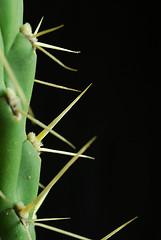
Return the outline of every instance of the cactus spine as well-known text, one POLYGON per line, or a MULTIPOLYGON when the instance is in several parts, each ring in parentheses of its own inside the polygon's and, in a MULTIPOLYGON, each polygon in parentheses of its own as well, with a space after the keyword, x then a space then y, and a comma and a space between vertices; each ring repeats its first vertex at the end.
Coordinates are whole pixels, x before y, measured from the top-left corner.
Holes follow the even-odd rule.
MULTIPOLYGON (((33 137, 37 139, 33 134, 27 136, 25 131, 26 125, 26 116, 31 117, 34 122, 34 118, 28 114, 28 109, 30 102, 34 81, 36 66, 36 55, 35 46, 43 51, 61 65, 67 69, 74 70, 66 66, 46 51, 39 45, 36 46, 37 38, 33 36, 29 23, 22 25, 23 15, 23 0, 0 0, 0 55, 1 59, 0 64, 0 240, 19 239, 36 239, 33 221, 29 222, 28 220, 32 219, 42 202, 41 198, 45 198, 51 187, 64 173, 74 162, 85 149, 76 155, 70 163, 54 181, 47 187, 37 201, 36 195, 38 191, 41 161, 39 154, 32 141, 33 137)), ((44 136, 55 126, 53 124, 47 128, 44 136)), ((65 139, 54 132, 58 137, 65 141, 65 139)), ((54 28, 46 32, 48 32, 58 29, 54 28)), ((35 31, 36 36, 39 27, 35 31)), ((60 117, 60 119, 66 112, 66 110, 60 117)), ((37 146, 41 146, 40 140, 37 146)), ((60 48, 57 50, 65 50, 60 48)))

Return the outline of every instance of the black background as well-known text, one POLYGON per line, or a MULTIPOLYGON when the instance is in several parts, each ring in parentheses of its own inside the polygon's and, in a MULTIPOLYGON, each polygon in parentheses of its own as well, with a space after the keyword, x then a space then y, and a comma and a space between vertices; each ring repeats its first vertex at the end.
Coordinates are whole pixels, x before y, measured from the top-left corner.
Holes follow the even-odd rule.
MULTIPOLYGON (((155 0, 151 3, 140 1, 54 1, 49 0, 43 1, 25 0, 24 22, 29 21, 34 30, 42 16, 44 16, 41 31, 64 23, 65 27, 38 39, 40 41, 75 50, 81 50, 81 54, 77 55, 63 52, 51 51, 56 57, 67 65, 78 69, 79 71, 75 73, 62 68, 42 53, 37 51, 38 59, 36 78, 62 85, 82 90, 92 82, 92 86, 84 96, 62 120, 54 129, 75 144, 78 149, 96 134, 98 138, 86 153, 95 157, 94 161, 80 158, 53 188, 38 213, 38 217, 62 217, 70 216, 71 220, 48 223, 54 226, 94 239, 100 239, 108 233, 137 215, 138 219, 116 235, 112 239, 150 239, 160 239, 161 234, 160 227, 160 168, 160 100, 160 28, 161 24, 159 6, 155 0)), ((48 125, 78 94, 35 84, 31 105, 37 118, 48 125)), ((42 154, 42 162, 41 183, 45 185, 53 178, 61 168, 70 158, 52 154, 42 154)), ((43 140, 45 147, 71 151, 69 147, 51 135, 43 140)), ((52 239, 56 238, 63 239, 71 238, 43 229, 37 229, 38 239, 52 239)), ((28 123, 27 130, 39 133, 41 129, 28 123)))

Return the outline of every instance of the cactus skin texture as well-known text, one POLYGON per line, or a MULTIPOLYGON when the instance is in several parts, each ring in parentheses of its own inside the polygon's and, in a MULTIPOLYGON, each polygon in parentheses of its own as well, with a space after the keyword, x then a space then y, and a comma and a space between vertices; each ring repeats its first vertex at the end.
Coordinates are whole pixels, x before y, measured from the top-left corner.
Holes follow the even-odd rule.
MULTIPOLYGON (((15 88, 10 78, 4 69, 2 61, 0 59, 0 189, 9 201, 10 203, 0 197, 0 239, 5 240, 28 239, 24 228, 19 218, 14 210, 14 206, 19 202, 23 202, 26 205, 34 200, 37 195, 40 171, 41 160, 32 144, 27 139, 25 129, 26 120, 24 116, 20 121, 17 121, 6 99, 7 88, 11 88, 16 92, 15 88), (31 165, 31 160, 32 162, 32 168, 31 165)), ((18 82, 24 93, 29 104, 30 101, 34 80, 36 65, 36 53, 34 52, 31 44, 20 31, 20 26, 22 25, 23 17, 23 0, 0 0, 0 47, 7 59, 18 81, 18 82)), ((35 231, 32 223, 30 223, 29 230, 32 240, 35 240, 35 231)), ((24 111, 27 112, 26 107, 21 102, 19 107, 24 111)))

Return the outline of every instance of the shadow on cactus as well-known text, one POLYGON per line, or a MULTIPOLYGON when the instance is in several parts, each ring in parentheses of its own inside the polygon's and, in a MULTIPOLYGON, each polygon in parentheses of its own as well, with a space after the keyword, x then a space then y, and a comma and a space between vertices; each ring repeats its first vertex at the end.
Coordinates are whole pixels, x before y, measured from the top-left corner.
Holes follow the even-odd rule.
MULTIPOLYGON (((34 82, 72 91, 81 92, 77 90, 35 79, 36 63, 37 56, 35 51, 40 50, 57 63, 68 70, 77 71, 76 69, 67 66, 44 49, 46 48, 75 53, 79 53, 79 51, 74 51, 58 47, 44 43, 38 41, 38 37, 56 30, 64 26, 62 25, 43 31, 39 31, 43 19, 42 18, 33 34, 29 23, 22 25, 23 11, 23 4, 22 0, 0 0, 0 97, 0 240, 17 240, 15 239, 32 240, 36 239, 35 227, 41 227, 66 235, 79 239, 87 240, 88 238, 42 223, 46 221, 61 220, 70 219, 68 218, 49 218, 37 219, 36 214, 51 189, 63 175, 76 161, 79 157, 93 159, 93 158, 84 154, 87 148, 95 141, 96 137, 94 137, 88 142, 76 153, 50 149, 43 147, 42 141, 49 132, 75 149, 73 144, 58 133, 53 130, 54 127, 85 93, 90 88, 91 84, 75 98, 75 100, 56 118, 47 126, 35 118, 31 108, 30 103, 34 82), (41 160, 40 156, 41 152, 48 152, 73 156, 70 160, 51 181, 46 187, 39 183, 41 164, 41 160), (36 136, 33 132, 26 134, 26 120, 27 118, 44 129, 36 136), (38 190, 39 186, 43 188, 38 196, 38 190)), ((135 217, 118 228, 106 236, 101 239, 106 240, 137 218, 135 217)))

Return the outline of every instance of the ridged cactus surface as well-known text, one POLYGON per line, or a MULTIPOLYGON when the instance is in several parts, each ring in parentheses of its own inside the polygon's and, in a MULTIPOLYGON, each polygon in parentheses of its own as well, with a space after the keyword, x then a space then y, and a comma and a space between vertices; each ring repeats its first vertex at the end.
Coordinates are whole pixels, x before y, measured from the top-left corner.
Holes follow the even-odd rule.
MULTIPOLYGON (((0 235, 1 239, 28 239, 24 227, 21 223, 19 218, 16 213, 15 206, 21 201, 25 206, 36 198, 38 188, 41 160, 32 144, 27 139, 25 131, 26 118, 17 113, 14 112, 14 105, 18 104, 19 108, 26 112, 28 111, 27 107, 23 104, 17 91, 16 87, 11 78, 3 66, 4 64, 1 59, 0 64, 0 190, 6 198, 6 200, 0 196, 0 235), (33 176, 30 181, 29 176, 33 176)), ((28 103, 29 105, 32 92, 36 67, 36 55, 31 44, 25 36, 19 31, 23 23, 23 0, 0 0, 0 48, 8 62, 28 103)), ((33 224, 30 224, 30 234, 32 239, 35 239, 35 234, 33 228, 33 224)))

